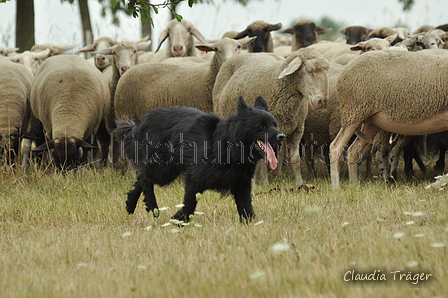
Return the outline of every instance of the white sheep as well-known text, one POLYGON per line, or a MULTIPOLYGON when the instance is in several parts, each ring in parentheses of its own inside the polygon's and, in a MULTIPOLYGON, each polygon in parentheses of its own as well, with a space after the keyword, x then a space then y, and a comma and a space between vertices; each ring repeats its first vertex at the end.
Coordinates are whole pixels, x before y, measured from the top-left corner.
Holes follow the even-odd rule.
POLYGON ((430 55, 419 52, 373 51, 364 54, 347 65, 345 69, 339 78, 337 87, 341 113, 341 129, 337 136, 330 146, 331 176, 332 186, 336 188, 340 187, 339 172, 342 161, 342 152, 344 147, 355 132, 360 124, 363 123, 361 132, 349 149, 348 155, 349 177, 352 182, 357 182, 357 163, 360 158, 360 153, 373 139, 376 133, 381 129, 391 132, 404 135, 423 135, 448 130, 448 116, 445 108, 448 104, 448 82, 447 78, 448 61, 436 55, 430 55), (418 69, 418 71, 408 71, 411 69, 418 69))
POLYGON ((0 56, 4 56, 6 57, 11 54, 15 54, 19 49, 20 48, 13 48, 7 47, 9 48, 0 47, 0 56))
POLYGON ((47 59, 41 66, 36 75, 32 86, 30 100, 33 115, 42 122, 47 141, 32 151, 39 152, 54 149, 52 154, 57 167, 61 168, 73 166, 85 159, 87 154, 80 155, 80 148, 94 148, 90 143, 91 137, 95 135, 101 122, 110 111, 109 91, 106 81, 100 71, 83 58, 75 55, 59 55, 47 59))
POLYGON ((273 39, 271 35, 271 31, 278 30, 282 27, 281 23, 274 24, 270 24, 261 20, 257 20, 259 21, 255 21, 248 25, 246 29, 238 33, 233 39, 240 39, 244 37, 256 37, 256 40, 248 46, 248 52, 274 52, 274 46, 273 39))
POLYGON ((30 51, 35 52, 41 52, 47 50, 45 49, 49 49, 50 51, 50 56, 58 55, 62 54, 66 54, 67 51, 72 49, 76 47, 76 45, 59 46, 49 43, 43 43, 45 44, 41 44, 33 45, 30 51))
MULTIPOLYGON (((316 50, 304 48, 292 53, 286 60, 279 60, 276 56, 266 53, 251 53, 233 57, 223 64, 217 77, 213 91, 213 105, 215 113, 224 116, 234 112, 235 98, 242 96, 251 102, 258 96, 263 96, 269 104, 271 113, 278 122, 280 131, 287 135, 287 141, 282 148, 288 147, 290 154, 289 164, 293 173, 298 181, 301 181, 300 160, 298 145, 303 134, 304 124, 310 102, 317 109, 325 106, 328 94, 328 61, 321 56, 316 50)), ((259 177, 264 183, 268 180, 265 172, 260 172, 259 177)), ((279 165, 279 172, 282 172, 282 161, 279 165)), ((282 156, 286 151, 282 149, 282 156)))
POLYGON ((182 21, 173 20, 169 23, 167 27, 160 34, 159 39, 159 43, 157 47, 156 52, 158 51, 165 40, 168 40, 167 49, 167 57, 175 57, 196 56, 196 50, 194 46, 194 37, 203 43, 206 43, 206 39, 204 37, 196 27, 190 22, 184 19, 180 20, 182 21))
POLYGON ((51 50, 47 49, 41 52, 34 52, 28 51, 10 56, 7 58, 13 62, 18 63, 23 65, 31 71, 33 75, 35 75, 38 69, 41 64, 46 58, 50 57, 50 51, 51 50))
POLYGON ((9 156, 13 157, 8 161, 13 162, 18 153, 21 133, 27 126, 27 121, 29 114, 29 98, 33 76, 29 70, 22 65, 13 63, 6 58, 0 57, 0 145, 0 155, 9 156))
MULTIPOLYGON (((97 39, 91 44, 87 45, 78 51, 79 52, 94 52, 109 48, 117 44, 117 42, 113 39, 109 37, 105 36, 104 36, 97 39)), ((94 54, 94 62, 97 68, 101 71, 102 71, 107 67, 112 64, 112 59, 113 59, 112 55, 94 54)))
POLYGON ((245 38, 238 40, 224 38, 213 44, 198 45, 197 48, 204 51, 214 51, 215 54, 211 62, 198 63, 186 58, 171 58, 175 63, 154 63, 138 64, 123 75, 118 84, 115 96, 115 105, 117 117, 121 119, 130 119, 138 123, 141 116, 155 109, 169 106, 184 105, 208 112, 212 112, 212 91, 217 74, 224 61, 237 54, 243 46, 251 42, 256 38, 245 38), (183 65, 182 59, 188 59, 183 65))

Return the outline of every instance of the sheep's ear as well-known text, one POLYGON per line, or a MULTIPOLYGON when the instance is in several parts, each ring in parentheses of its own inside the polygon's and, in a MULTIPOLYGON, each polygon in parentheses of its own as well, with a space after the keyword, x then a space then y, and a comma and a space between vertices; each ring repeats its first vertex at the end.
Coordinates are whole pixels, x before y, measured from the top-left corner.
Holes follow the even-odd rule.
POLYGON ((47 50, 38 53, 37 58, 41 60, 45 59, 50 56, 50 49, 45 49, 47 50))
POLYGON ((282 23, 278 22, 280 23, 274 24, 269 24, 269 30, 272 31, 278 30, 281 29, 282 25, 282 23))
POLYGON ((257 37, 258 36, 253 36, 255 37, 247 37, 240 39, 237 40, 243 47, 246 46, 254 41, 257 37))
POLYGON ((148 41, 141 42, 137 44, 136 45, 137 51, 142 51, 149 47, 151 45, 151 41, 150 40, 148 41))
POLYGON ((159 43, 156 50, 155 51, 155 52, 159 52, 158 51, 163 43, 169 36, 168 28, 167 30, 166 27, 160 34, 159 39, 159 43))
POLYGON ((54 140, 52 140, 47 143, 45 143, 39 146, 32 150, 32 152, 42 152, 46 151, 50 149, 54 149, 54 140))
POLYGON ((204 36, 200 33, 198 29, 194 27, 191 27, 190 32, 193 36, 201 42, 205 44, 206 42, 207 44, 207 42, 204 36))
POLYGON ((344 35, 346 34, 346 28, 343 28, 339 30, 339 34, 340 33, 344 35))
POLYGON ((81 139, 77 139, 76 142, 76 146, 79 147, 93 149, 98 148, 94 146, 81 139))
POLYGON ((198 49, 207 53, 210 51, 215 51, 216 49, 216 48, 215 44, 207 43, 205 44, 201 44, 194 46, 198 49))
POLYGON ((350 48, 351 51, 355 51, 362 50, 365 44, 365 42, 360 42, 355 45, 351 47, 350 48))
POLYGON ((287 29, 281 32, 282 33, 286 33, 291 34, 295 33, 293 32, 293 28, 288 28, 290 29, 287 29))
POLYGON ((391 43, 397 38, 398 34, 396 33, 394 34, 389 36, 385 38, 389 43, 391 43))
POLYGON ((248 31, 246 28, 245 30, 237 34, 233 39, 240 39, 244 37, 248 36, 248 31))
POLYGON ((322 28, 317 26, 315 29, 316 29, 317 34, 322 35, 320 34, 325 34, 333 30, 333 28, 322 28))
POLYGON ((250 108, 251 107, 247 104, 242 96, 240 96, 238 100, 237 108, 237 112, 239 113, 248 111, 250 108))
POLYGON ((91 53, 94 54, 98 54, 109 55, 113 53, 113 47, 111 47, 101 50, 93 52, 91 53))
POLYGON ((263 97, 262 96, 258 96, 255 100, 254 107, 260 109, 267 111, 269 110, 269 107, 267 103, 263 97))
POLYGON ((93 52, 95 50, 93 44, 89 44, 91 45, 88 45, 77 51, 77 53, 84 52, 93 52))
POLYGON ((278 78, 278 79, 282 79, 284 77, 293 73, 300 68, 303 63, 303 61, 301 57, 296 57, 295 59, 291 61, 287 67, 281 72, 278 78))
POLYGON ((64 52, 68 50, 70 50, 76 47, 78 45, 76 44, 72 44, 74 45, 60 46, 55 46, 55 48, 62 52, 64 52))

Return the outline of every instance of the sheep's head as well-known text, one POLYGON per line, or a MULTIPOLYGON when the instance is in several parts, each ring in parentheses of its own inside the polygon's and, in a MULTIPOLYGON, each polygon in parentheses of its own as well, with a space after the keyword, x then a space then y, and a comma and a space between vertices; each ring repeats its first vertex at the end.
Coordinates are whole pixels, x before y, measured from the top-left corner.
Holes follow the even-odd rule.
POLYGON ((22 53, 13 56, 9 56, 8 59, 12 61, 23 65, 30 70, 33 75, 35 75, 40 65, 44 60, 50 56, 50 51, 51 50, 47 49, 41 52, 36 52, 26 51, 22 53))
POLYGON ((0 47, 0 56, 4 56, 6 57, 10 54, 15 52, 19 50, 19 48, 6 48, 0 47))
POLYGON ((159 43, 156 52, 158 51, 165 40, 168 39, 168 50, 171 57, 182 57, 190 55, 189 53, 194 49, 194 43, 193 36, 197 39, 202 43, 206 43, 206 40, 196 27, 194 27, 192 23, 184 19, 183 18, 180 22, 176 20, 172 20, 168 25, 161 33, 159 39, 159 43))
MULTIPOLYGON (((79 50, 78 52, 94 52, 109 48, 117 44, 117 43, 114 39, 104 36, 106 37, 101 37, 94 41, 94 43, 86 46, 79 50)), ((94 56, 95 62, 95 64, 98 69, 102 71, 103 70, 107 67, 112 64, 112 55, 96 54, 94 56)))
POLYGON ((74 137, 68 138, 64 137, 62 138, 57 138, 50 141, 37 147, 32 151, 37 153, 42 152, 53 149, 52 155, 55 162, 55 166, 59 169, 68 169, 73 168, 82 163, 82 160, 86 160, 86 152, 81 149, 92 149, 97 148, 83 140, 74 137))
POLYGON ((384 50, 390 48, 392 42, 396 39, 397 35, 397 33, 394 34, 385 38, 372 38, 365 41, 360 42, 354 46, 349 48, 353 51, 357 51, 360 50, 361 54, 365 52, 379 50, 384 50))
POLYGON ((225 37, 219 40, 214 43, 209 43, 195 46, 200 50, 206 52, 214 50, 215 54, 213 58, 213 63, 217 66, 218 70, 224 62, 231 57, 240 53, 240 50, 245 46, 253 42, 257 37, 248 37, 237 40, 225 37))
POLYGON ((135 65, 137 60, 137 52, 146 49, 150 45, 151 41, 142 42, 137 44, 130 42, 122 41, 112 47, 111 47, 98 51, 92 53, 94 54, 113 55, 113 63, 114 67, 118 72, 120 77, 131 67, 135 65))
POLYGON ((325 108, 328 99, 329 89, 329 80, 328 75, 329 63, 323 56, 313 49, 304 48, 294 52, 285 60, 284 67, 277 79, 286 80, 285 85, 295 84, 297 91, 303 95, 304 99, 308 100, 311 105, 316 108, 325 108))
POLYGON ((280 23, 274 24, 270 24, 260 20, 252 23, 243 31, 237 34, 233 39, 240 39, 247 36, 250 37, 258 37, 248 48, 249 52, 273 52, 273 41, 270 32, 275 30, 279 30, 283 25, 280 23))
POLYGON ((300 20, 291 28, 284 30, 283 33, 288 33, 293 35, 292 50, 296 50, 310 45, 316 43, 320 40, 319 35, 324 34, 331 31, 333 28, 323 28, 316 26, 313 20, 305 19, 300 20))
POLYGON ((339 32, 344 35, 346 39, 346 43, 354 45, 362 41, 366 40, 368 36, 372 30, 367 28, 363 26, 350 26, 340 30, 339 32))
POLYGON ((50 50, 50 54, 49 56, 59 55, 62 54, 66 54, 67 51, 72 49, 76 47, 76 45, 59 46, 49 43, 44 43, 46 44, 41 44, 35 45, 32 47, 30 51, 35 52, 41 52, 47 50, 45 49, 49 49, 50 50))

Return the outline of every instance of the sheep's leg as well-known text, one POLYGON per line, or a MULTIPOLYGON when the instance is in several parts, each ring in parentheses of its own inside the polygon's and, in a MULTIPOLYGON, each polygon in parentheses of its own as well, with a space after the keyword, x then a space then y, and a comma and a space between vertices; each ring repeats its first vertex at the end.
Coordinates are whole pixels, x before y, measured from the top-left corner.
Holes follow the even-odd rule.
POLYGON ((302 160, 300 153, 300 141, 303 133, 299 133, 295 131, 286 138, 290 141, 287 142, 288 146, 289 155, 288 162, 289 168, 291 172, 294 176, 296 180, 299 184, 303 183, 303 181, 301 173, 301 158, 302 160))
POLYGON ((21 165, 24 169, 25 168, 29 165, 29 159, 31 155, 31 151, 32 141, 31 139, 24 138, 21 143, 21 155, 20 153, 21 159, 21 165))
POLYGON ((388 182, 389 176, 389 164, 388 160, 389 146, 390 148, 389 141, 391 133, 381 129, 374 139, 374 143, 372 149, 372 155, 374 155, 375 163, 379 175, 385 183, 388 182))
POLYGON ((336 137, 330 145, 330 154, 329 152, 330 165, 331 183, 333 188, 340 188, 340 170, 343 160, 343 155, 344 149, 346 145, 350 140, 357 128, 361 121, 356 122, 351 124, 345 127, 342 127, 336 137))
POLYGON ((279 175, 280 175, 283 173, 284 169, 285 159, 287 152, 287 141, 284 141, 280 147, 278 160, 279 162, 277 170, 279 175))
MULTIPOLYGON (((393 146, 389 154, 389 162, 391 166, 390 167, 389 178, 388 176, 389 181, 396 181, 398 173, 397 174, 399 158, 401 153, 407 144, 411 141, 412 137, 410 136, 398 135, 396 138, 397 140, 393 146)), ((405 162, 405 167, 408 167, 407 162, 408 159, 407 156, 404 158, 405 162)), ((411 157, 411 168, 412 166, 412 155, 411 157)))
POLYGON ((315 168, 314 156, 316 147, 314 144, 311 143, 307 144, 309 143, 302 145, 304 146, 305 156, 304 161, 305 159, 306 163, 308 174, 310 177, 317 177, 317 174, 315 168))
MULTIPOLYGON (((349 175, 349 179, 352 184, 356 184, 358 181, 358 173, 357 169, 359 164, 362 159, 362 155, 361 152, 366 146, 370 145, 370 140, 363 138, 357 137, 353 143, 349 148, 347 154, 348 152, 348 161, 349 175)), ((371 139, 374 139, 374 137, 380 128, 372 123, 365 123, 362 128, 362 132, 371 139)))
POLYGON ((441 172, 443 172, 445 168, 445 155, 448 148, 448 139, 445 137, 440 137, 436 139, 439 146, 439 158, 436 163, 434 167, 435 170, 441 172))

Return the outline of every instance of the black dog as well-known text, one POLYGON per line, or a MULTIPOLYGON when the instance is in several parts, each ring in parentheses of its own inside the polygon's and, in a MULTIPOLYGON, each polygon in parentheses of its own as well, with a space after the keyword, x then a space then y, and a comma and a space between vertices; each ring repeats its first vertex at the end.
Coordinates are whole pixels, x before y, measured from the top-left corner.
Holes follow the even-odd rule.
POLYGON ((254 213, 251 201, 251 183, 257 163, 266 158, 270 164, 271 169, 275 169, 278 162, 271 144, 280 144, 285 136, 276 129, 277 124, 274 118, 268 111, 268 105, 262 97, 257 98, 253 107, 249 106, 241 96, 238 101, 237 112, 224 119, 210 113, 205 113, 196 109, 183 106, 169 107, 152 111, 142 117, 140 125, 135 127, 129 122, 119 124, 114 134, 121 144, 130 162, 134 163, 139 171, 138 180, 134 185, 134 189, 129 192, 126 207, 129 214, 133 213, 141 193, 145 196, 144 201, 148 212, 153 211, 154 216, 158 217, 158 207, 154 192, 154 185, 168 185, 183 173, 185 181, 184 206, 172 218, 187 221, 197 205, 196 194, 209 189, 233 194, 241 220, 254 218, 254 213))

